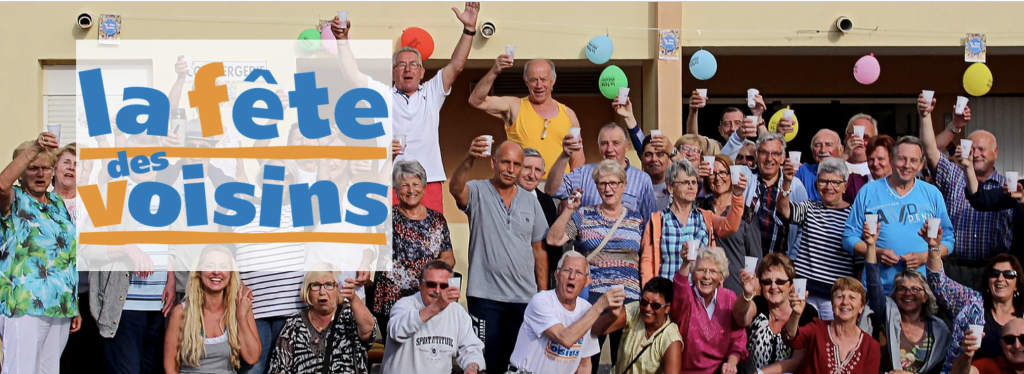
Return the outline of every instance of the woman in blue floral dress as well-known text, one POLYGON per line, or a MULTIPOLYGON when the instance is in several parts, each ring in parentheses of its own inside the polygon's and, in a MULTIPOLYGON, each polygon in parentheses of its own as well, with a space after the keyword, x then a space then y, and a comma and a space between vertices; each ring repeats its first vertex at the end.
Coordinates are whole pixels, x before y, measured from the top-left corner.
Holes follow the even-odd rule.
POLYGON ((41 133, 36 140, 23 143, 14 152, 12 161, 0 174, 0 236, 0 336, 17 337, 17 342, 9 341, 4 348, 3 366, 6 373, 58 373, 59 361, 70 330, 76 330, 81 321, 77 305, 76 232, 74 224, 62 199, 58 194, 47 192, 53 179, 58 142, 53 133, 41 133))

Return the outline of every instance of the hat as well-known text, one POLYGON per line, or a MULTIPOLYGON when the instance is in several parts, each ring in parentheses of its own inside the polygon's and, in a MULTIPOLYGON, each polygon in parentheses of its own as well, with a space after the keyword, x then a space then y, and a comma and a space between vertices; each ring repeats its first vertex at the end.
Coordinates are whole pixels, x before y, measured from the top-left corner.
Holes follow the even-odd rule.
POLYGON ((217 140, 204 138, 202 134, 202 130, 201 123, 199 119, 192 119, 186 124, 186 128, 185 137, 184 141, 202 141, 206 142, 212 146, 219 142, 217 140))

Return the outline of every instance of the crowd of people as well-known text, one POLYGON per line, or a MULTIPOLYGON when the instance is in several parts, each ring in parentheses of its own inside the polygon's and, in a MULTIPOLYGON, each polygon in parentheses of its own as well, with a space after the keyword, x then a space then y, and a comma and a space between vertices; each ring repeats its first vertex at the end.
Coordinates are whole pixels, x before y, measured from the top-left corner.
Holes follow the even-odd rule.
MULTIPOLYGON (((495 145, 488 136, 476 137, 450 177, 444 169, 439 144, 439 112, 468 58, 480 5, 471 2, 455 14, 465 27, 449 63, 427 81, 419 51, 405 47, 394 54, 391 86, 360 73, 347 44, 352 22, 332 21, 341 67, 349 83, 393 96, 393 133, 407 138, 391 142, 393 195, 391 272, 341 271, 334 263, 309 258, 313 244, 242 244, 226 246, 77 245, 75 225, 89 226, 76 191, 76 178, 92 175, 93 163, 77 161, 77 144, 60 147, 54 134, 45 132, 18 147, 0 177, 0 338, 3 342, 2 373, 106 372, 111 373, 370 373, 369 352, 377 341, 383 342, 382 373, 469 373, 547 374, 596 373, 606 339, 614 373, 654 374, 909 373, 975 374, 1024 372, 1024 281, 1019 257, 1024 249, 1024 187, 993 168, 1000 151, 994 135, 981 129, 968 134, 970 149, 951 145, 971 120, 968 107, 937 135, 931 118, 938 101, 919 96, 920 136, 879 134, 876 120, 864 113, 851 117, 844 135, 823 128, 811 139, 811 164, 789 156, 784 135, 795 130, 787 117, 771 132, 762 117, 767 107, 759 94, 748 109, 728 108, 720 114, 718 134, 698 134, 697 115, 711 99, 691 93, 685 135, 674 141, 661 133, 645 134, 628 99, 611 105, 627 126, 611 123, 600 128, 596 141, 602 161, 586 164, 577 115, 552 97, 556 76, 554 63, 541 59, 526 62, 522 77, 530 92, 523 98, 490 96, 495 76, 512 65, 513 55, 502 54, 472 92, 469 104, 503 120, 507 140, 495 145), (443 213, 444 183, 459 209, 469 217, 468 274, 455 274, 450 233, 443 213), (469 180, 476 162, 489 162, 493 174, 489 179, 469 180), (274 271, 292 262, 310 264, 309 271, 274 271), (641 162, 639 169, 626 159, 631 146, 641 162), (457 302, 464 287, 467 309, 457 302)), ((240 164, 185 158, 166 170, 126 177, 128 190, 145 181, 221 183, 247 179, 240 164), (190 164, 201 164, 206 172, 198 181, 182 171, 190 164)), ((259 160, 286 170, 276 185, 332 180, 347 187, 355 170, 374 170, 369 166, 329 160, 259 160)), ((190 121, 183 138, 115 134, 116 146, 231 146, 234 137, 203 138, 198 121, 190 121)), ((282 216, 280 227, 189 227, 194 231, 273 232, 303 231, 291 226, 291 207, 256 209, 282 216)), ((321 140, 308 140, 292 125, 287 144, 346 144, 338 133, 321 140)), ((129 219, 106 230, 158 230, 129 219)), ((185 64, 179 60, 172 110, 177 109, 185 64)), ((356 262, 375 261, 373 248, 358 249, 356 262)))

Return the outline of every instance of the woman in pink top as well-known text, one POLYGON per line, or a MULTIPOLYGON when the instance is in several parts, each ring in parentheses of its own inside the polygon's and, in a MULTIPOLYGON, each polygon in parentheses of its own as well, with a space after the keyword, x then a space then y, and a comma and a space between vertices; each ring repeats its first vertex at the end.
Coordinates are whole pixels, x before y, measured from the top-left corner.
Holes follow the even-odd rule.
MULTIPOLYGON (((735 323, 732 317, 732 309, 736 296, 734 292, 723 287, 723 281, 728 275, 728 260, 721 248, 701 248, 695 261, 686 260, 674 279, 674 297, 671 310, 673 322, 679 325, 684 344, 682 373, 687 374, 737 374, 737 363, 747 358, 746 341, 746 333, 743 327, 735 323), (693 284, 690 283, 690 272, 693 268, 693 284)), ((681 254, 684 259, 688 258, 690 249, 687 242, 681 254)))

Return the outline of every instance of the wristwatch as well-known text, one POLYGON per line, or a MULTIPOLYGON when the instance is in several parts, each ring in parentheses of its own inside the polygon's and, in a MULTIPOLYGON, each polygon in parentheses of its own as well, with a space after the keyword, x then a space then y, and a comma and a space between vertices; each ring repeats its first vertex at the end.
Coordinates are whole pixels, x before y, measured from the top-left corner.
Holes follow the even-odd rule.
POLYGON ((789 190, 782 190, 781 193, 784 197, 789 197, 792 191, 792 185, 789 190))
POLYGON ((931 247, 930 246, 929 251, 939 251, 939 247, 931 247))
POLYGON ((470 368, 474 369, 478 371, 480 370, 479 365, 476 363, 472 363, 468 365, 467 364, 466 370, 470 369, 470 368))
POLYGON ((672 150, 672 154, 671 152, 670 158, 674 158, 675 157, 679 154, 679 150, 677 148, 673 147, 672 150))
POLYGON ((957 134, 958 134, 962 132, 962 128, 960 131, 955 130, 953 125, 951 124, 947 127, 952 133, 957 134))
POLYGON ((476 30, 471 30, 464 28, 463 30, 463 34, 471 36, 475 36, 477 34, 476 30))

